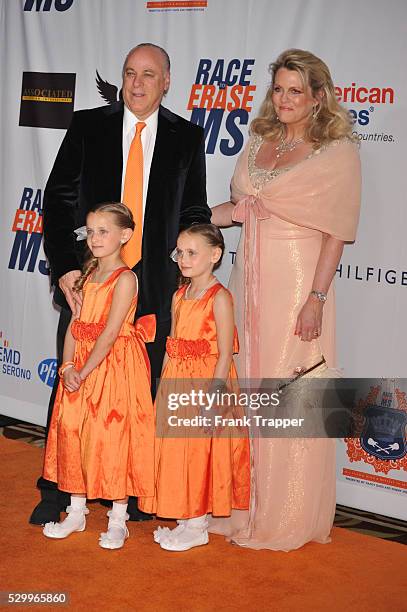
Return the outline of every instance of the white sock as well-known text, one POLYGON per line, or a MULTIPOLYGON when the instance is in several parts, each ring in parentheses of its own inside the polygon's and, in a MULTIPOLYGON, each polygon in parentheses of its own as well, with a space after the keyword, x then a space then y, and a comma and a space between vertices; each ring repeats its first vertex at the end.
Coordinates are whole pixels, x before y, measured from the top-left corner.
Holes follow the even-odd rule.
POLYGON ((71 506, 74 511, 82 511, 85 509, 86 505, 86 497, 82 497, 74 496, 71 495, 71 506))
POLYGON ((128 503, 124 504, 115 502, 113 502, 112 513, 114 516, 125 521, 127 517, 126 516, 128 503))
POLYGON ((86 497, 79 497, 71 495, 71 504, 67 508, 67 516, 61 521, 56 523, 52 522, 46 523, 43 529, 43 532, 47 537, 60 539, 68 536, 75 531, 83 531, 86 525, 86 521, 85 517, 89 512, 86 506, 86 497))
POLYGON ((192 518, 187 520, 187 528, 198 529, 206 529, 207 527, 207 516, 206 514, 199 517, 192 518))

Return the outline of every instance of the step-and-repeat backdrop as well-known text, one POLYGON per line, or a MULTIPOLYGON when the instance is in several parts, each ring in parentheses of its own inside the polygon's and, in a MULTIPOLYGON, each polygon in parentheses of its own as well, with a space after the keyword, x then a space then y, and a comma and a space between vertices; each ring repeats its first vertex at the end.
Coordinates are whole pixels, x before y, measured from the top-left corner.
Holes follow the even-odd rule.
MULTIPOLYGON (((205 128, 209 201, 211 205, 228 200, 230 179, 238 155, 270 81, 268 66, 282 50, 292 47, 307 49, 322 57, 331 68, 338 97, 351 112, 361 145, 363 168, 363 207, 357 242, 346 248, 337 272, 339 363, 348 376, 382 378, 359 399, 362 431, 360 439, 338 441, 338 502, 406 518, 407 468, 405 429, 407 417, 406 387, 399 378, 406 375, 407 352, 406 317, 407 276, 406 203, 407 84, 405 76, 407 6, 404 0, 393 0, 390 6, 380 0, 324 0, 279 2, 274 0, 143 1, 139 0, 0 0, 1 98, 1 153, 0 382, 0 413, 44 425, 48 401, 56 370, 55 341, 58 312, 54 309, 47 265, 42 246, 42 203, 44 187, 73 110, 100 106, 118 100, 123 60, 129 48, 140 42, 152 41, 168 49, 172 62, 172 85, 164 105, 205 128)), ((235 227, 226 231, 227 257, 219 275, 227 283, 240 231, 235 227)))

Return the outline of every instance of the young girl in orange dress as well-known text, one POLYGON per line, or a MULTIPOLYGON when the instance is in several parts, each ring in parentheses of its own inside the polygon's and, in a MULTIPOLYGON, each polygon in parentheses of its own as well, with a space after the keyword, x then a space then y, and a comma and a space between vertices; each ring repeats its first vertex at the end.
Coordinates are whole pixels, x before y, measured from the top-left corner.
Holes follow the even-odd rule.
POLYGON ((74 313, 65 338, 63 363, 59 371, 60 382, 55 402, 45 455, 44 477, 57 483, 60 490, 71 493, 71 502, 65 519, 58 523, 47 523, 42 531, 47 537, 59 539, 85 529, 87 513, 86 498, 101 498, 114 501, 110 512, 107 532, 101 534, 99 543, 102 548, 112 549, 121 548, 129 534, 126 525, 128 496, 152 496, 154 489, 154 417, 150 389, 149 363, 144 342, 154 340, 156 318, 152 315, 140 318, 137 325, 133 324, 137 302, 137 278, 121 259, 121 248, 132 237, 134 222, 130 210, 122 204, 106 203, 96 207, 88 214, 86 222, 87 244, 91 253, 75 288, 83 291, 83 300, 79 318, 74 313))
POLYGON ((164 550, 182 551, 208 543, 207 513, 219 516, 230 516, 232 508, 247 509, 249 502, 249 445, 245 431, 225 426, 222 431, 203 426, 200 430, 186 426, 171 432, 172 427, 166 425, 173 414, 175 419, 183 414, 191 417, 209 415, 204 407, 169 413, 168 397, 201 388, 214 393, 221 388, 237 390, 237 377, 232 355, 238 350, 231 294, 217 280, 212 272, 220 265, 224 250, 223 236, 215 225, 197 224, 179 234, 176 250, 173 255, 186 282, 174 294, 172 302, 172 322, 171 335, 168 339, 161 380, 157 396, 156 482, 154 498, 145 498, 139 502, 139 507, 146 512, 154 512, 159 516, 179 519, 176 529, 158 528, 154 533, 154 538, 164 550))

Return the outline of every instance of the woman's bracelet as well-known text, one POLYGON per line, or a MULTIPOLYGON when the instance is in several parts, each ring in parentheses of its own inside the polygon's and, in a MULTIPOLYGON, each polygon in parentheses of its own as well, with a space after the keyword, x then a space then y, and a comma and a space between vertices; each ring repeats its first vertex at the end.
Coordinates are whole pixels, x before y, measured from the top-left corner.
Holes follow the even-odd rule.
POLYGON ((60 367, 58 371, 58 374, 60 378, 62 378, 64 373, 68 368, 75 367, 75 363, 72 361, 65 361, 60 367))
POLYGON ((317 298, 320 302, 325 303, 327 299, 327 294, 321 291, 316 290, 312 290, 309 294, 317 298))

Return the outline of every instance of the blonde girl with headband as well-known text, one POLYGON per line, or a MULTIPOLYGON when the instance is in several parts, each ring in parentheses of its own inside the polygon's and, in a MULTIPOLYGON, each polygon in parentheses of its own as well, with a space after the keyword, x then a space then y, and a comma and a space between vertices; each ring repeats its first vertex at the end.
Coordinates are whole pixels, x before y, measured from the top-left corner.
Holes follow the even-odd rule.
POLYGON ((86 500, 98 498, 112 500, 107 531, 100 535, 99 544, 102 548, 113 549, 121 548, 129 534, 126 524, 128 495, 140 497, 153 495, 154 435, 154 419, 150 388, 149 364, 144 342, 155 339, 155 318, 152 314, 142 318, 134 325, 138 288, 137 276, 122 262, 122 246, 130 239, 134 228, 132 213, 125 205, 118 203, 103 203, 91 210, 86 218, 86 233, 89 252, 81 277, 77 281, 75 289, 84 293, 79 317, 74 313, 65 338, 63 363, 59 370, 60 379, 46 448, 43 477, 58 483, 58 488, 72 495, 66 518, 58 523, 46 523, 42 532, 49 538, 60 539, 85 530, 87 513, 86 500))

